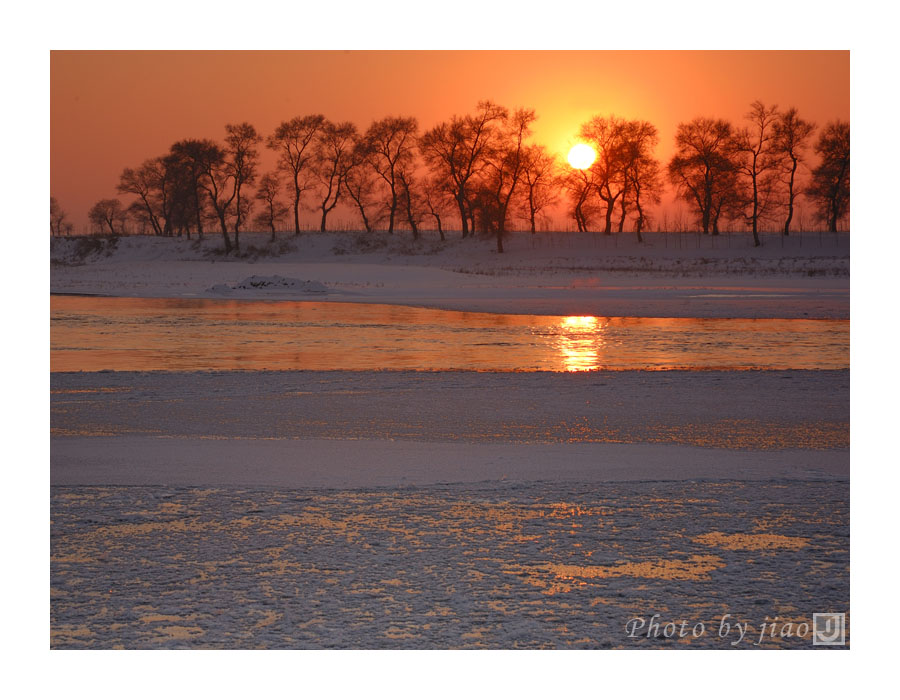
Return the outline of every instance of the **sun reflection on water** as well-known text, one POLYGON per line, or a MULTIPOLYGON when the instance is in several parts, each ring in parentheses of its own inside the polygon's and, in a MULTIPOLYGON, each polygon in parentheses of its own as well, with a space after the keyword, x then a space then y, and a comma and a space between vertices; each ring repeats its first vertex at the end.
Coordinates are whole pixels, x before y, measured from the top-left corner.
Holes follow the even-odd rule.
POLYGON ((600 368, 600 352, 605 343, 603 331, 607 325, 595 316, 569 316, 564 318, 560 325, 559 346, 565 371, 570 372, 595 370, 600 368))

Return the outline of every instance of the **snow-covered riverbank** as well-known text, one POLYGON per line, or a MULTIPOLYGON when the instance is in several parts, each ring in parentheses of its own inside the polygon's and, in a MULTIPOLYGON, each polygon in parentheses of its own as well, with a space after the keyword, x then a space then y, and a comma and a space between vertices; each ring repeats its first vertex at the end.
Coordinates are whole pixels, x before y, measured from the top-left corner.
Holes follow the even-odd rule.
POLYGON ((146 297, 190 297, 272 299, 317 299, 409 305, 484 312, 606 316, 796 318, 849 318, 849 238, 845 235, 807 235, 805 247, 796 236, 783 247, 781 237, 766 237, 763 248, 749 248, 743 236, 701 237, 675 234, 649 234, 641 245, 630 236, 605 237, 600 234, 512 234, 503 256, 493 252, 491 239, 410 242, 407 235, 308 233, 296 238, 288 234, 272 245, 264 235, 244 234, 244 257, 223 257, 218 237, 208 235, 203 241, 133 236, 95 245, 75 240, 52 240, 51 292, 146 297), (288 285, 252 286, 249 279, 274 276, 297 281, 288 285))

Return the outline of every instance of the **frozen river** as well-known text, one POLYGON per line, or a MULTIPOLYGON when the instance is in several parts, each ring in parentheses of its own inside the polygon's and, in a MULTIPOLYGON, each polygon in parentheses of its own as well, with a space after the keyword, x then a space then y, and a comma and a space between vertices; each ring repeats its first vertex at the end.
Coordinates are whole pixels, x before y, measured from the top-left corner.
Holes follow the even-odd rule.
POLYGON ((849 612, 849 320, 606 317, 490 314, 356 303, 51 296, 50 646, 68 648, 812 648, 810 623, 815 612, 849 612), (662 635, 630 634, 638 620, 658 620, 662 635), (720 635, 723 618, 743 625, 744 634, 720 635), (669 626, 688 629, 687 636, 665 636, 669 626))
POLYGON ((647 370, 846 369, 849 365, 849 320, 680 318, 650 318, 493 314, 428 309, 392 305, 318 302, 51 296, 51 371, 248 370, 447 370, 514 371, 647 370))

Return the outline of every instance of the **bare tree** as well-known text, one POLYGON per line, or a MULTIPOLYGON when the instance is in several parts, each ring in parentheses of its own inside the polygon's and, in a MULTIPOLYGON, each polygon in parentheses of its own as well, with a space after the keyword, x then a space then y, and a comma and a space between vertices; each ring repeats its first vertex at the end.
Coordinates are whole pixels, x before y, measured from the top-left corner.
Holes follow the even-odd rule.
POLYGON ((430 177, 425 179, 422 185, 422 202, 427 211, 435 220, 441 242, 446 240, 442 224, 442 218, 452 207, 454 203, 445 188, 433 178, 430 177))
POLYGON ((379 213, 376 208, 378 203, 376 197, 376 181, 377 175, 371 167, 366 156, 366 147, 360 138, 352 150, 349 163, 344 178, 345 191, 360 214, 366 232, 371 233, 380 218, 379 213))
POLYGON ((337 205, 341 198, 346 174, 352 163, 353 150, 357 139, 357 130, 354 124, 347 122, 336 124, 325 122, 317 138, 315 146, 315 156, 312 171, 317 183, 317 190, 319 197, 319 208, 321 212, 321 232, 326 231, 327 216, 337 205))
POLYGON ((89 220, 98 227, 102 234, 107 228, 110 234, 115 235, 119 235, 123 232, 124 226, 127 216, 120 200, 116 199, 102 199, 95 203, 89 211, 88 216, 89 220))
POLYGON ((426 209, 416 179, 409 170, 399 169, 396 174, 400 198, 400 204, 406 221, 410 227, 414 241, 419 238, 419 229, 424 218, 426 209))
POLYGON ((146 208, 140 200, 133 200, 125 210, 126 216, 134 225, 134 232, 140 235, 145 235, 153 229, 150 217, 146 208))
POLYGON ((486 229, 496 234, 497 253, 503 253, 503 238, 509 216, 511 203, 518 192, 524 168, 526 147, 525 140, 531 133, 531 124, 537 119, 534 110, 518 109, 502 121, 502 128, 496 131, 494 141, 486 153, 486 165, 480 184, 479 200, 481 204, 482 219, 486 229))
POLYGON ((784 235, 789 235, 794 214, 795 200, 801 192, 796 183, 800 164, 805 164, 805 154, 807 150, 809 140, 816 127, 815 123, 800 118, 796 108, 792 107, 781 114, 773 126, 775 135, 774 144, 776 153, 781 159, 782 182, 787 187, 787 213, 783 228, 784 235))
POLYGON ((314 156, 315 140, 327 120, 320 114, 300 117, 281 123, 267 141, 267 147, 279 154, 278 168, 287 176, 292 195, 295 235, 300 234, 299 214, 303 193, 312 188, 310 168, 314 156))
POLYGON ((676 134, 676 154, 671 160, 668 167, 669 178, 676 190, 677 197, 688 203, 696 211, 703 232, 717 234, 719 217, 725 209, 725 205, 733 196, 735 166, 732 158, 731 147, 733 130, 730 123, 721 119, 698 118, 686 123, 679 123, 676 134))
POLYGON ((227 159, 225 150, 211 140, 205 139, 197 142, 192 151, 192 158, 196 158, 196 166, 199 173, 198 183, 210 208, 210 219, 218 222, 223 238, 226 256, 233 248, 228 228, 228 216, 232 213, 235 195, 234 180, 234 173, 227 159))
POLYGON ((189 237, 190 225, 194 226, 201 239, 204 232, 203 222, 207 219, 207 189, 202 182, 206 176, 210 161, 223 158, 221 149, 213 142, 207 139, 185 139, 172 145, 169 153, 165 158, 167 177, 171 190, 173 214, 176 218, 178 228, 187 232, 189 237))
POLYGON ((605 205, 605 224, 604 233, 612 234, 612 215, 617 200, 625 197, 627 186, 625 174, 625 136, 628 122, 613 115, 608 117, 596 116, 581 126, 579 134, 581 139, 592 145, 598 156, 590 168, 593 174, 593 190, 605 205))
POLYGON ((50 227, 51 235, 60 236, 62 231, 65 230, 65 226, 67 214, 61 207, 56 199, 51 196, 50 199, 50 227))
POLYGON ((257 201, 261 203, 262 209, 254 219, 254 223, 261 228, 268 228, 271 232, 271 240, 275 240, 276 226, 290 213, 290 208, 279 200, 282 188, 277 172, 267 172, 261 176, 255 197, 257 201))
POLYGON ((567 192, 571 207, 570 214, 574 218, 579 232, 587 232, 593 220, 598 214, 598 207, 592 202, 591 195, 596 189, 596 172, 590 168, 581 169, 569 168, 562 179, 563 189, 567 192))
POLYGON ((750 224, 755 246, 760 246, 759 231, 759 221, 770 203, 778 181, 779 156, 777 152, 774 127, 779 117, 777 106, 766 107, 760 100, 752 102, 749 112, 745 114, 745 119, 750 122, 750 126, 741 128, 733 135, 732 148, 737 171, 743 180, 741 191, 746 193, 744 197, 748 211, 744 214, 746 221, 750 224))
POLYGON ((259 158, 258 145, 262 142, 262 138, 251 124, 245 122, 238 124, 227 124, 225 141, 226 173, 231 177, 234 227, 235 247, 240 248, 239 233, 243 222, 252 209, 252 199, 243 196, 245 186, 254 184, 257 173, 259 158))
POLYGON ((372 123, 362 140, 364 157, 387 188, 385 206, 388 219, 388 232, 392 234, 399 203, 398 173, 409 169, 415 158, 415 150, 417 141, 418 123, 415 118, 387 117, 372 123))
POLYGON ((850 122, 838 121, 827 123, 820 135, 814 149, 821 159, 820 163, 812 172, 812 181, 806 193, 817 205, 820 219, 826 222, 829 231, 836 232, 840 220, 849 213, 850 199, 850 122))
POLYGON ((117 188, 117 193, 136 195, 135 206, 129 208, 135 219, 146 222, 159 237, 164 234, 168 217, 165 205, 167 201, 166 180, 166 168, 164 158, 147 159, 138 169, 125 168, 120 176, 117 188))
POLYGON ((557 191, 561 183, 558 172, 559 168, 556 157, 552 154, 542 145, 532 145, 525 150, 523 162, 522 179, 523 194, 520 209, 524 218, 529 222, 531 233, 536 233, 536 223, 538 215, 546 208, 554 205, 558 200, 557 191))
POLYGON ((485 168, 485 158, 499 124, 508 117, 508 110, 490 101, 478 102, 476 115, 455 116, 448 122, 443 122, 424 134, 419 143, 421 153, 436 180, 442 183, 457 204, 461 221, 462 238, 466 238, 474 228, 469 225, 475 220, 471 205, 473 197, 469 190, 473 179, 485 168))
POLYGON ((646 121, 634 120, 625 125, 623 136, 622 152, 625 187, 621 202, 622 216, 619 228, 621 232, 626 214, 626 194, 632 195, 637 212, 634 229, 637 235, 638 242, 642 242, 642 231, 649 225, 649 218, 645 206, 659 204, 663 187, 661 173, 661 165, 654 155, 659 139, 656 127, 646 121))

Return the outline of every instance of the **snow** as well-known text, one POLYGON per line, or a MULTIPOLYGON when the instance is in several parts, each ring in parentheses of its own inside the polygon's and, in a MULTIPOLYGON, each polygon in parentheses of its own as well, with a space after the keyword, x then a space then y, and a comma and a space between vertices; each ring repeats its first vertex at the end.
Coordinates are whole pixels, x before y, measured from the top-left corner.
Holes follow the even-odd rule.
MULTIPOLYGON (((759 637, 765 622, 810 624, 814 611, 849 611, 849 370, 552 372, 274 371, 55 372, 50 376, 50 641, 53 648, 727 648, 776 647, 810 648, 810 637, 759 637), (627 637, 627 621, 657 614, 660 622, 704 623, 708 634, 698 638, 627 637), (742 642, 714 633, 724 612, 750 629, 742 642)), ((749 248, 746 237, 647 236, 647 241, 566 234, 510 235, 503 257, 492 252, 492 240, 411 242, 408 235, 339 234, 269 237, 242 234, 243 256, 224 259, 217 236, 198 241, 124 237, 111 246, 52 241, 51 291, 62 293, 191 298, 282 299, 392 303, 463 310, 576 315, 849 319, 849 249, 847 236, 765 237, 762 249, 749 248)))
POLYGON ((629 481, 594 484, 542 482, 517 487, 493 481, 470 486, 340 490, 291 488, 103 487, 51 488, 50 642, 53 648, 645 648, 810 648, 812 612, 849 610, 849 484, 845 481, 629 481), (627 637, 628 620, 655 615, 661 629, 669 622, 703 624, 708 633, 695 638, 627 637), (803 636, 765 635, 763 625, 773 622, 807 625, 803 636), (752 632, 723 638, 717 632, 724 613, 752 632))
MULTIPOLYGON (((316 296, 330 293, 329 287, 313 280, 302 280, 275 275, 266 276, 252 275, 233 285, 218 284, 206 290, 211 296, 235 297, 237 292, 261 292, 267 297, 280 298, 287 294, 291 298, 308 295, 316 296)), ((260 298, 260 294, 251 294, 250 298, 260 298)))
POLYGON ((795 371, 787 372, 668 372, 659 377, 643 372, 547 373, 369 372, 55 373, 51 376, 52 483, 72 485, 222 485, 355 488, 478 482, 485 479, 579 481, 654 479, 746 479, 846 477, 849 460, 849 371, 795 371))
POLYGON ((539 372, 161 372, 52 373, 50 405, 53 445, 69 436, 159 436, 216 440, 234 438, 281 439, 364 439, 393 441, 520 444, 598 442, 628 444, 644 443, 761 450, 798 449, 846 449, 849 445, 849 371, 793 371, 693 372, 606 371, 567 373, 539 372))
POLYGON ((289 234, 272 245, 266 236, 244 234, 245 248, 256 251, 246 257, 224 257, 216 237, 194 240, 135 237, 120 238, 109 251, 79 257, 77 240, 53 240, 51 251, 51 292, 146 297, 209 297, 303 299, 326 288, 328 300, 398 304, 483 312, 597 316, 849 318, 849 237, 807 234, 802 248, 799 236, 792 236, 784 249, 781 236, 765 237, 762 248, 748 247, 745 237, 730 236, 719 241, 682 233, 683 247, 674 247, 674 235, 649 234, 642 245, 629 236, 606 237, 599 234, 510 234, 502 256, 493 251, 491 239, 410 242, 408 234, 371 234, 383 246, 360 245, 366 234, 306 233, 296 238, 289 234), (318 282, 314 286, 254 287, 243 283, 253 276, 318 282))
MULTIPOLYGON (((756 643, 762 624, 774 618, 809 624, 815 610, 849 610, 849 372, 845 371, 505 373, 441 372, 149 372, 59 373, 51 374, 51 647, 60 648, 553 648, 730 647, 714 634, 685 641, 626 637, 626 623, 638 615, 697 621, 714 630, 724 611, 755 628, 742 647, 756 643)), ((807 638, 766 638, 760 646, 810 648, 807 638)))
MULTIPOLYGON (((352 489, 471 484, 485 482, 507 482, 510 488, 534 482, 591 484, 626 481, 740 480, 744 481, 795 480, 846 480, 849 475, 849 449, 756 451, 674 445, 595 443, 517 444, 478 444, 359 439, 189 438, 129 436, 123 437, 55 437, 51 444, 53 466, 50 484, 57 486, 255 487, 352 489)), ((497 484, 500 495, 507 492, 497 484)))

